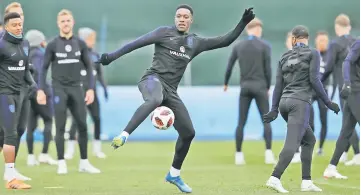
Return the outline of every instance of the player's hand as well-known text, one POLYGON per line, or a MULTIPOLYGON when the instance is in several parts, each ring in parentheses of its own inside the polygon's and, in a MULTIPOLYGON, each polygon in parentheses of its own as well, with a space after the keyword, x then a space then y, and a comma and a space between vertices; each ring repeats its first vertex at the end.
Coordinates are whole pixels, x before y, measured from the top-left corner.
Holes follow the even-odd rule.
POLYGON ((278 111, 273 111, 275 110, 268 112, 267 114, 263 115, 263 123, 269 123, 276 119, 278 116, 278 111))
POLYGON ((105 53, 101 55, 101 57, 94 63, 101 63, 103 65, 107 65, 111 63, 112 62, 109 58, 109 54, 105 53))
POLYGON ((337 115, 340 110, 339 105, 338 104, 334 102, 331 102, 326 106, 335 113, 336 113, 337 115))
POLYGON ((34 84, 29 87, 28 93, 28 97, 31 98, 36 97, 37 92, 38 88, 35 82, 34 84))
POLYGON ((108 99, 108 90, 106 89, 104 89, 104 96, 107 101, 108 99))
POLYGON ((341 92, 340 93, 341 98, 346 99, 349 95, 351 92, 351 88, 350 84, 347 84, 345 83, 342 88, 341 92))
POLYGON ((46 105, 47 101, 46 103, 46 95, 43 90, 38 90, 37 92, 37 96, 36 98, 39 105, 46 105))
POLYGON ((223 89, 225 93, 228 89, 228 85, 224 85, 224 88, 223 89))
POLYGON ((85 99, 86 105, 92 104, 94 100, 94 90, 92 89, 90 89, 86 91, 85 99))
POLYGON ((255 14, 253 12, 253 7, 251 8, 245 9, 245 10, 242 17, 242 21, 246 24, 247 24, 255 18, 255 14))

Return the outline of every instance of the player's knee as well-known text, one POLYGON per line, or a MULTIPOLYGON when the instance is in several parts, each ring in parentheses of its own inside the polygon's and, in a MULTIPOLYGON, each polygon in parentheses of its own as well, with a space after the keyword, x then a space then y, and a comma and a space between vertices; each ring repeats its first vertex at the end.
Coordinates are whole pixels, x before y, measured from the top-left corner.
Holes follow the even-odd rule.
POLYGON ((161 105, 163 101, 163 98, 161 97, 152 97, 148 99, 147 102, 148 104, 155 108, 161 105))
POLYGON ((13 146, 17 146, 18 138, 17 132, 13 131, 11 133, 7 134, 5 134, 4 139, 4 144, 13 146))
POLYGON ((195 132, 196 131, 192 130, 182 136, 182 139, 188 141, 194 140, 193 139, 195 136, 195 132))

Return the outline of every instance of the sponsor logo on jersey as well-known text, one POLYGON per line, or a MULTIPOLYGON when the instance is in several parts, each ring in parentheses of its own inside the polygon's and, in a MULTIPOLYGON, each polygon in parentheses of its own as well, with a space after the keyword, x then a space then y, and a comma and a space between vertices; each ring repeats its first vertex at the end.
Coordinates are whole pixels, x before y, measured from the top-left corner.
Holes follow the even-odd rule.
POLYGON ((7 70, 12 71, 21 71, 25 70, 25 66, 17 67, 13 67, 11 66, 7 68, 9 69, 7 70))
POLYGON ((60 57, 59 58, 61 57, 63 58, 67 57, 67 53, 56 53, 56 57, 60 57))
POLYGON ((65 48, 66 53, 67 52, 71 52, 72 50, 72 49, 71 45, 66 45, 65 48))
POLYGON ((79 61, 79 59, 65 59, 63 60, 58 60, 58 64, 65 64, 78 63, 79 61))

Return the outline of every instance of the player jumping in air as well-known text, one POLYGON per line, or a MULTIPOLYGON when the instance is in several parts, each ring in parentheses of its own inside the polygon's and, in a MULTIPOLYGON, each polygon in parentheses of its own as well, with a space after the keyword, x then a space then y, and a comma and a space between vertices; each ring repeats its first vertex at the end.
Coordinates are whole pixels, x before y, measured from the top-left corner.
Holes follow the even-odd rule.
POLYGON ((193 9, 187 5, 181 5, 177 7, 175 15, 175 26, 166 26, 160 27, 151 32, 140 37, 134 41, 127 44, 114 52, 102 54, 99 62, 106 65, 126 54, 142 47, 149 45, 154 44, 155 48, 152 66, 147 70, 138 85, 140 91, 145 102, 138 108, 126 127, 119 136, 115 137, 112 144, 115 149, 125 144, 129 136, 146 118, 153 110, 159 106, 166 106, 173 110, 175 117, 174 126, 179 135, 176 145, 175 154, 172 166, 165 180, 177 186, 183 192, 189 193, 193 191, 188 185, 184 183, 180 177, 180 171, 193 139, 195 135, 195 131, 190 117, 186 107, 178 95, 177 90, 180 81, 189 62, 202 52, 229 46, 233 42, 237 39, 247 24, 255 17, 252 8, 245 10, 242 18, 234 29, 225 35, 212 38, 203 38, 188 32, 193 21, 193 9))
POLYGON ((316 140, 313 132, 309 124, 311 102, 313 90, 315 91, 325 104, 325 105, 336 113, 340 110, 337 104, 331 101, 327 95, 319 78, 320 59, 318 50, 309 48, 308 43, 309 34, 307 28, 303 26, 296 26, 292 31, 292 49, 283 54, 279 62, 276 79, 276 83, 273 95, 271 111, 264 116, 264 122, 270 122, 276 119, 279 111, 284 119, 287 123, 287 133, 284 146, 279 156, 279 160, 273 172, 266 185, 282 193, 289 193, 282 186, 280 179, 286 169, 290 163, 298 147, 301 145, 302 178, 301 191, 323 191, 314 185, 311 179, 311 170, 312 154, 316 140))

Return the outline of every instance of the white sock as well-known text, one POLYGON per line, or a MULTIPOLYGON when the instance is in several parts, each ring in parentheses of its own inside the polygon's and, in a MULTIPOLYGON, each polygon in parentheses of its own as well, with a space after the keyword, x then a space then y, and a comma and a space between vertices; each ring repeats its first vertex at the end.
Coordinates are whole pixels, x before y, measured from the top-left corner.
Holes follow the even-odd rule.
POLYGON ((336 170, 336 166, 331 164, 329 164, 328 167, 328 169, 336 170))
POLYGON ((121 136, 125 136, 127 139, 129 137, 129 133, 125 131, 122 131, 120 135, 121 136))
POLYGON ((266 149, 266 153, 272 153, 272 150, 270 149, 266 149))
POLYGON ((8 180, 8 182, 15 178, 15 163, 6 163, 5 166, 5 175, 7 176, 8 180))
POLYGON ((62 165, 66 164, 66 162, 63 158, 63 160, 58 160, 58 165, 62 165))
POLYGON ((243 152, 236 152, 236 156, 243 156, 243 152))
POLYGON ((88 159, 80 159, 80 164, 85 164, 89 163, 88 159))
POLYGON ((101 150, 101 144, 100 140, 93 140, 93 152, 95 153, 99 153, 101 150))
POLYGON ((171 177, 175 177, 180 176, 180 170, 176 169, 173 167, 170 168, 170 173, 171 177))

